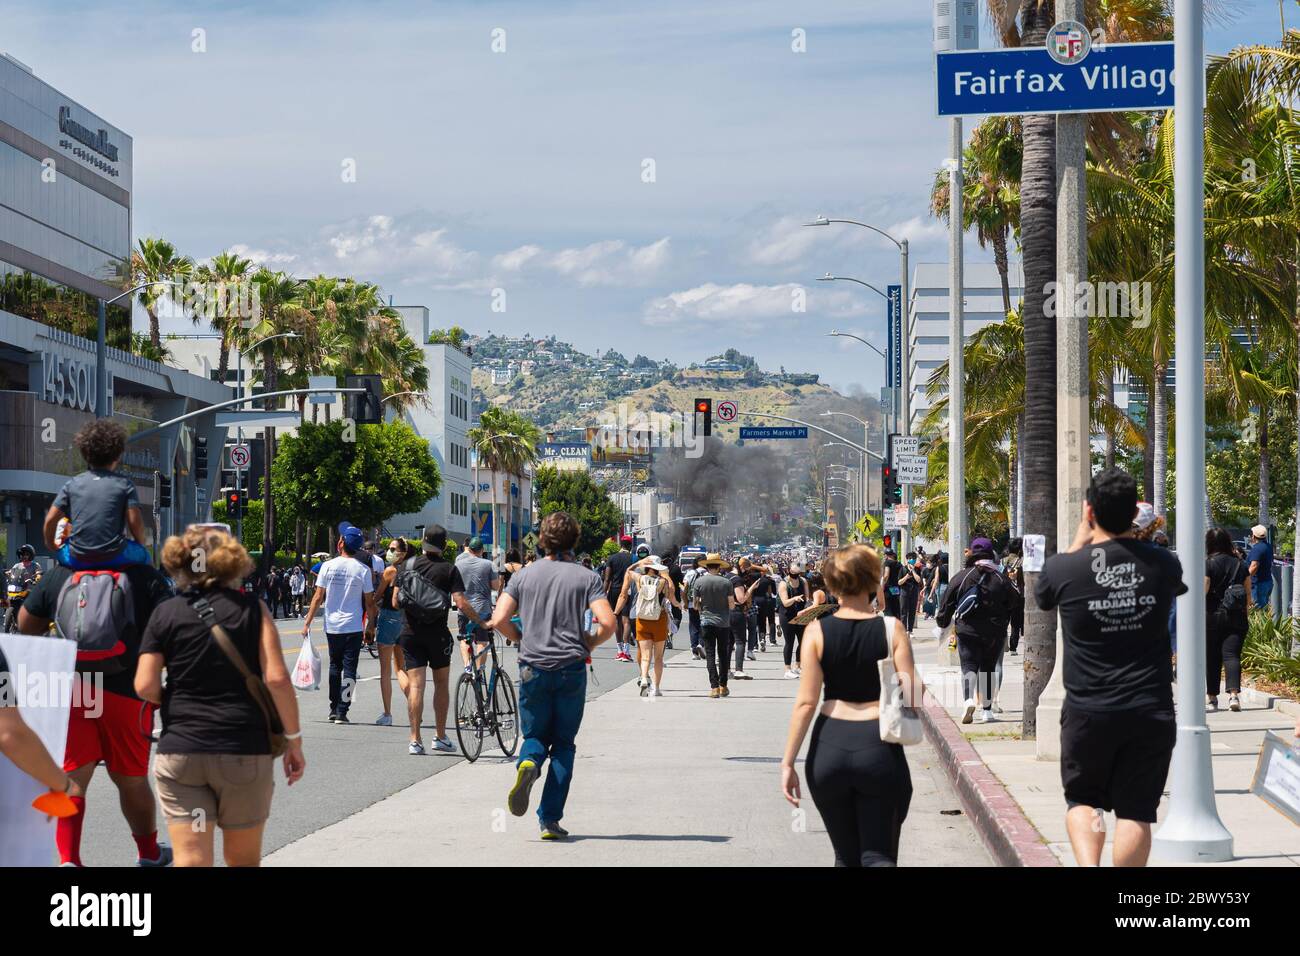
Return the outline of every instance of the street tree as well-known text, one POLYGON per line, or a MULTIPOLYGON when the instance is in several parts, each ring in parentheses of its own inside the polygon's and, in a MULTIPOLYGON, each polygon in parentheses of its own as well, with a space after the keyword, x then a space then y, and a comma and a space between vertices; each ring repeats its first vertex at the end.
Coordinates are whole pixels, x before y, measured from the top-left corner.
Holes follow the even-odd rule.
POLYGON ((593 480, 587 471, 563 471, 547 466, 538 469, 534 479, 533 489, 539 517, 557 511, 567 512, 580 523, 581 532, 577 546, 578 552, 598 553, 604 542, 618 531, 622 520, 621 510, 602 485, 593 480))

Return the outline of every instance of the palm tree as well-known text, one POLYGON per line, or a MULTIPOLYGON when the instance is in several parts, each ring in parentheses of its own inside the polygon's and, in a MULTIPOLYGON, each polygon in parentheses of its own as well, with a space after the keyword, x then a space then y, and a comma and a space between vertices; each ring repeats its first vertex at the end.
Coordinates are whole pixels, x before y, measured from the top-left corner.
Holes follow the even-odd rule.
MULTIPOLYGON (((1020 188, 1020 228, 1024 282, 1023 316, 1025 363, 1025 411, 1021 447, 1024 457, 1026 531, 1045 535, 1047 555, 1056 551, 1056 320, 1043 312, 1048 288, 1056 279, 1056 205, 1055 116, 1034 115, 1022 119, 1022 166, 1020 188)), ((1050 676, 1055 662, 1056 613, 1039 610, 1031 597, 1026 603, 1024 641, 1025 645, 1024 734, 1030 737, 1036 734, 1035 713, 1038 699, 1050 676)), ((988 9, 1008 46, 1042 46, 1055 17, 1053 0, 989 0, 988 9)))
MULTIPOLYGON (((224 383, 228 372, 231 348, 238 341, 242 323, 246 317, 242 314, 241 305, 245 300, 238 290, 248 280, 252 264, 251 260, 228 251, 224 251, 213 257, 211 264, 199 265, 194 271, 195 280, 223 288, 224 292, 212 306, 211 326, 221 335, 218 368, 218 381, 224 383)), ((216 290, 209 290, 210 296, 216 290)))
MULTIPOLYGON (((494 405, 483 412, 477 425, 469 430, 467 436, 477 455, 478 463, 496 475, 504 475, 508 478, 517 474, 521 475, 538 460, 538 446, 542 436, 540 430, 533 422, 516 413, 494 405)), ((497 480, 492 481, 493 547, 494 554, 500 551, 500 536, 497 515, 497 480)), ((505 545, 509 546, 508 534, 505 545)))
MULTIPOLYGON (((1018 236, 1020 227, 1021 125, 1018 117, 990 116, 973 131, 970 145, 964 150, 963 231, 974 227, 980 248, 992 246, 1002 288, 1004 314, 1012 310, 1007 242, 1010 235, 1018 236)), ((931 213, 945 222, 950 222, 950 177, 945 169, 936 173, 930 200, 931 213)))
POLYGON ((131 253, 129 282, 131 286, 146 284, 151 286, 140 291, 139 298, 146 310, 150 322, 149 339, 152 348, 156 353, 162 351, 157 308, 158 301, 165 295, 175 300, 174 287, 163 284, 188 279, 193 270, 193 261, 188 257, 178 255, 174 246, 167 240, 147 237, 139 240, 137 249, 131 253))

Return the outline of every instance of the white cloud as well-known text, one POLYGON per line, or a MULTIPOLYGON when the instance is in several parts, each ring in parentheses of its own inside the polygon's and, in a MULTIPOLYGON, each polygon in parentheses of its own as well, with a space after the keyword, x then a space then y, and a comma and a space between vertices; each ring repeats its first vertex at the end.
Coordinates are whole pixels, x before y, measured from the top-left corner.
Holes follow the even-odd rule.
POLYGON ((778 220, 749 242, 745 257, 753 264, 765 266, 790 266, 799 263, 810 249, 823 237, 825 230, 821 227, 805 227, 804 220, 791 216, 786 216, 778 220))
POLYGON ((429 229, 424 222, 398 221, 387 215, 373 215, 363 220, 344 224, 326 239, 326 245, 334 261, 334 268, 357 276, 401 276, 402 281, 444 282, 464 279, 470 276, 479 261, 478 253, 464 249, 448 238, 446 227, 429 229))
POLYGON ((748 333, 771 328, 778 321, 811 322, 818 318, 861 315, 866 311, 860 299, 847 292, 813 289, 797 283, 766 285, 739 283, 724 286, 709 283, 653 299, 644 305, 643 318, 647 325, 669 326, 699 319, 727 321, 748 333), (806 311, 796 311, 802 295, 806 311))
POLYGON ((498 268, 516 273, 542 253, 541 247, 530 243, 507 252, 498 255, 493 258, 493 264, 498 268))
POLYGON ((233 244, 227 251, 238 256, 249 259, 257 266, 265 266, 269 268, 284 268, 291 267, 299 258, 297 254, 284 252, 274 252, 264 249, 254 248, 244 244, 233 244))
POLYGON ((726 286, 710 283, 651 300, 644 308, 645 323, 652 325, 672 325, 696 319, 727 320, 754 329, 761 327, 771 319, 796 315, 793 308, 796 295, 802 287, 793 283, 765 286, 740 283, 726 286))
POLYGON ((642 247, 630 247, 622 240, 612 239, 595 242, 582 247, 563 249, 541 259, 544 266, 585 286, 641 284, 649 280, 666 265, 670 257, 670 239, 665 237, 642 247))
POLYGON ((906 238, 910 244, 931 244, 945 242, 949 235, 949 226, 941 220, 928 216, 924 218, 914 217, 890 226, 887 231, 895 237, 901 239, 906 238))

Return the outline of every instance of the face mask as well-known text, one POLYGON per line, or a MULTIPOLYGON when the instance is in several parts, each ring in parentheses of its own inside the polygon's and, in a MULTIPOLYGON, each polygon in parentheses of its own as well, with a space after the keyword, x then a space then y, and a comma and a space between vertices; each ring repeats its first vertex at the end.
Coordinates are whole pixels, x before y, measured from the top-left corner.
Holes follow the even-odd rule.
POLYGON ((390 549, 386 552, 385 559, 386 563, 390 565, 397 563, 399 556, 399 552, 394 549, 390 549))

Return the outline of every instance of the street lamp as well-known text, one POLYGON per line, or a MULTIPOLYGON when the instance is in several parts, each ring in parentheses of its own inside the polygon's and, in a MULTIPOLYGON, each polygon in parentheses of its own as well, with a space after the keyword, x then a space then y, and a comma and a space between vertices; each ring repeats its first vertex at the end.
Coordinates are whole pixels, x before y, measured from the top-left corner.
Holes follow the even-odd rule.
MULTIPOLYGON (((901 336, 901 359, 900 394, 899 401, 892 403, 897 409, 894 430, 905 436, 910 436, 911 407, 910 402, 910 376, 909 281, 908 277, 909 245, 907 238, 900 239, 873 225, 855 220, 832 218, 819 215, 804 226, 826 226, 832 223, 847 224, 870 230, 894 243, 900 252, 901 284, 900 318, 902 323, 901 336)), ((904 486, 904 502, 911 505, 911 486, 904 486)))

